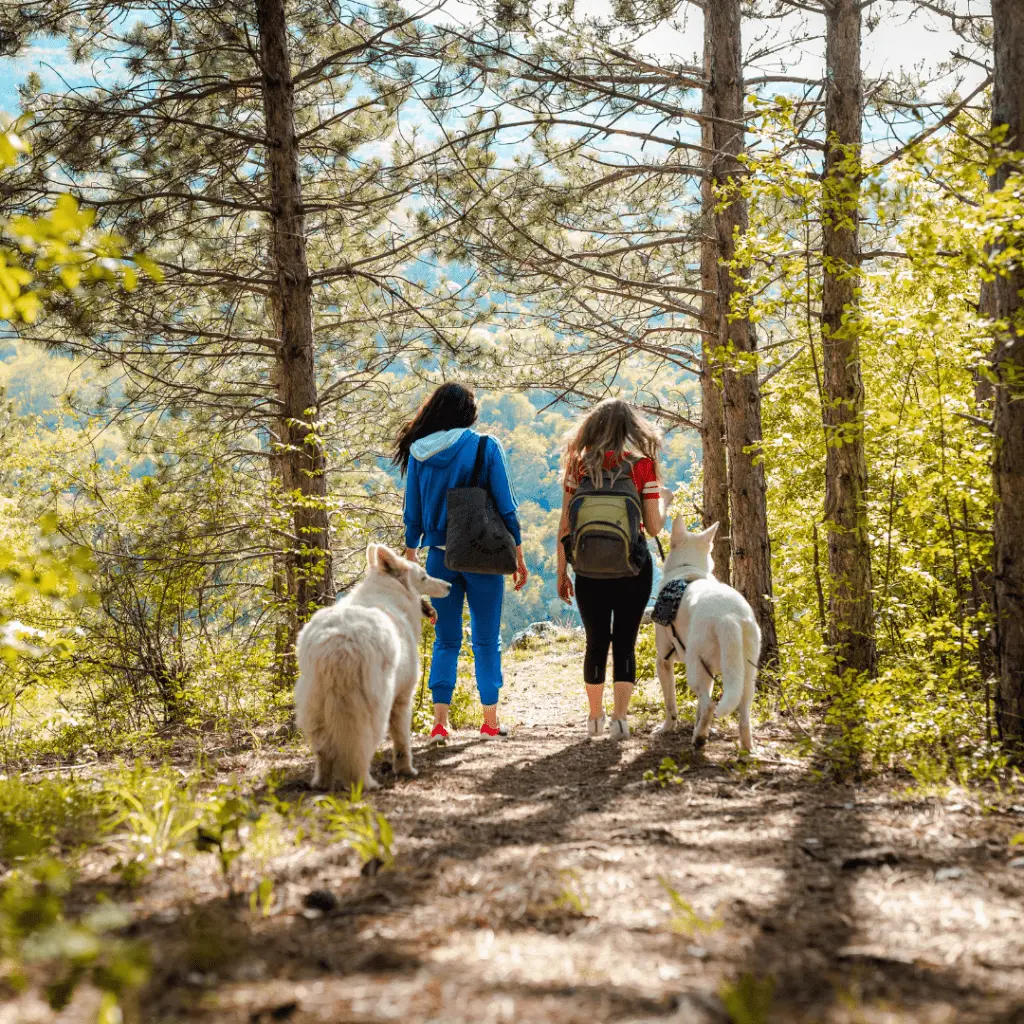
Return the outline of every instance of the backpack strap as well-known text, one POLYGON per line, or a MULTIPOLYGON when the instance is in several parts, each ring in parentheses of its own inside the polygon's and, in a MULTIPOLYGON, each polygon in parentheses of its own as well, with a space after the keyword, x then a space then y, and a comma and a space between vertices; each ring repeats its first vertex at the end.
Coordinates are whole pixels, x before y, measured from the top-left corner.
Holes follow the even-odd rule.
POLYGON ((471 487, 479 487, 483 466, 487 439, 488 435, 481 435, 478 443, 474 466, 469 485, 471 487))

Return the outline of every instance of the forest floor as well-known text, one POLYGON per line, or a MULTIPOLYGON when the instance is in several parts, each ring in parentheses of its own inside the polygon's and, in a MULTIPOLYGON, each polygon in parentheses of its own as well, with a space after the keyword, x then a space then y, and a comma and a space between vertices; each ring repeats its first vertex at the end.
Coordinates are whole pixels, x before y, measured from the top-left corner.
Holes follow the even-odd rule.
MULTIPOLYGON (((268 851, 258 871, 273 882, 273 900, 264 914, 246 899, 228 899, 213 856, 170 858, 132 890, 112 893, 132 909, 134 934, 153 949, 153 976, 140 998, 139 1018, 158 1022, 473 1022, 832 1022, 1024 1022, 1024 866, 1009 840, 1024 829, 1022 799, 957 789, 926 794, 890 777, 842 787, 827 782, 812 762, 796 757, 791 725, 776 720, 756 727, 754 758, 737 757, 734 720, 718 723, 703 756, 691 757, 685 732, 662 738, 651 735, 661 704, 656 681, 643 684, 633 738, 623 744, 586 740, 578 648, 564 642, 509 656, 502 710, 512 738, 487 742, 467 730, 442 750, 416 749, 418 779, 385 781, 372 800, 394 826, 395 861, 372 875, 345 844, 291 835, 268 851), (677 764, 655 778, 666 755, 677 764)), ((212 778, 257 789, 276 772, 279 799, 300 798, 312 767, 307 750, 298 739, 220 753, 212 778)), ((92 1011, 85 995, 56 1018, 33 996, 0 1007, 0 1021, 85 1020, 92 1011)), ((112 858, 99 855, 81 867, 79 887, 110 888, 112 858)))

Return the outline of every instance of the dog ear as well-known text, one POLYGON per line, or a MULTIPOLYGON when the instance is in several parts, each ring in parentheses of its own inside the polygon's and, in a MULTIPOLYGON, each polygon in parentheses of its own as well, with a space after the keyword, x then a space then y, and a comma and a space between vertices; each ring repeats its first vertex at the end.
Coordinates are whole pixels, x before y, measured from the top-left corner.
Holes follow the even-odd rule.
POLYGON ((366 553, 366 559, 368 568, 372 569, 377 567, 377 558, 379 547, 376 543, 371 542, 367 544, 366 553))
POLYGON ((719 523, 715 522, 708 528, 698 535, 704 542, 706 542, 709 548, 712 546, 719 527, 719 523))
POLYGON ((377 549, 377 568, 389 576, 397 578, 403 577, 407 571, 408 565, 402 558, 389 548, 380 544, 377 549))
POLYGON ((688 534, 686 527, 684 518, 681 516, 676 516, 672 522, 671 537, 670 543, 673 545, 680 543, 688 534))

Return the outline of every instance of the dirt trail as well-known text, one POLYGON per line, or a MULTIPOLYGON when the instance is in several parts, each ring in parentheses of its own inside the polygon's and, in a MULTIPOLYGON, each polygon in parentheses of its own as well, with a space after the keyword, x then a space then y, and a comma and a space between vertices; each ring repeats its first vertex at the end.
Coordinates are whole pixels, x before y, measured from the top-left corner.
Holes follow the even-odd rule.
MULTIPOLYGON (((418 750, 419 778, 388 783, 374 798, 395 827, 398 857, 393 869, 366 878, 341 847, 305 847, 272 860, 278 903, 265 919, 204 895, 210 880, 186 875, 156 887, 139 908, 142 933, 160 953, 143 1020, 202 1022, 556 1022, 723 1021, 764 1021, 1024 1021, 1024 869, 1012 867, 1008 838, 1024 828, 1024 807, 982 811, 974 801, 911 800, 893 783, 841 789, 821 783, 809 765, 787 756, 781 730, 760 726, 757 762, 744 766, 735 757, 735 723, 724 723, 699 761, 690 759, 683 734, 658 740, 640 713, 635 737, 623 745, 586 741, 578 652, 567 646, 509 658, 503 717, 515 727, 511 740, 485 742, 466 732, 444 750, 418 750), (664 788, 643 779, 668 754, 685 770, 664 788), (195 947, 208 932, 220 940, 212 971, 195 969, 195 947), (303 907, 313 889, 330 889, 338 903, 327 915, 303 907), (773 988, 770 1017, 756 1010, 773 988), (200 909, 182 913, 185 900, 199 900, 200 909)), ((285 768, 296 790, 308 773, 308 757, 296 747, 222 760, 221 769, 254 775, 285 768)))

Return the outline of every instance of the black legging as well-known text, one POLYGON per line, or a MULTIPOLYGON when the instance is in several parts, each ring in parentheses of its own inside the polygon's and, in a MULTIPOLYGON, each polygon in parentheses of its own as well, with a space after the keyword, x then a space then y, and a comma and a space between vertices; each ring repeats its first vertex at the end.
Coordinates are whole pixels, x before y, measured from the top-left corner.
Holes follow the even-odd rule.
POLYGON ((586 578, 577 574, 575 578, 575 594, 579 611, 586 633, 586 651, 584 665, 584 679, 586 684, 599 684, 605 681, 608 647, 612 646, 615 681, 634 682, 636 674, 635 644, 642 618, 651 593, 653 580, 653 563, 649 557, 638 576, 607 579, 586 578))

